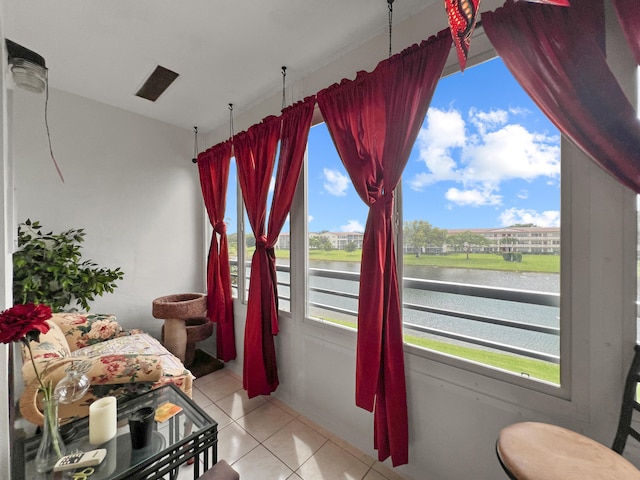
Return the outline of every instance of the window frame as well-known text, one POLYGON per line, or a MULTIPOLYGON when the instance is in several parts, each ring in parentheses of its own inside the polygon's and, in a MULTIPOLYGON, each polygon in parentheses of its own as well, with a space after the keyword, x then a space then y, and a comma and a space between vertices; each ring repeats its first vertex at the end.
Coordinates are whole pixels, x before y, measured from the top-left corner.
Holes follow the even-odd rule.
MULTIPOLYGON (((434 362, 505 384, 523 387, 530 391, 568 401, 571 397, 571 326, 568 302, 564 301, 561 293, 560 300, 560 330, 563 332, 560 337, 560 386, 537 379, 521 376, 490 366, 404 343, 405 361, 410 365, 415 359, 419 362, 434 362)), ((308 311, 308 270, 305 264, 303 322, 335 334, 344 335, 355 340, 358 332, 354 329, 312 317, 308 311)), ((567 208, 571 203, 571 189, 566 184, 572 169, 571 162, 565 161, 565 149, 566 139, 562 136, 561 145, 560 206, 561 218, 568 218, 567 208)), ((485 46, 479 53, 468 59, 467 65, 471 67, 497 57, 495 50, 489 43, 483 31, 480 28, 474 37, 474 47, 485 46)), ((561 248, 560 291, 565 291, 568 274, 562 272, 569 272, 565 253, 570 247, 570 233, 561 225, 561 248)), ((403 210, 402 181, 395 191, 395 213, 396 245, 402 245, 402 230, 403 210)), ((455 55, 450 55, 443 73, 442 78, 459 72, 459 66, 455 55)), ((396 248, 398 271, 398 278, 403 278, 402 249, 396 248)), ((294 203, 293 208, 307 208, 306 181, 302 187, 304 192, 302 205, 294 203)), ((319 113, 314 116, 313 126, 324 121, 319 113)), ((308 158, 304 159, 303 170, 306 179, 308 158)), ((308 263, 308 248, 305 244, 304 259, 308 263)), ((296 242, 292 235, 292 250, 291 255, 293 263, 293 246, 296 242)), ((305 240, 309 232, 305 223, 304 236, 305 240)), ((403 301, 403 288, 400 288, 400 300, 403 301)), ((294 309, 292 297, 292 313, 294 309)))

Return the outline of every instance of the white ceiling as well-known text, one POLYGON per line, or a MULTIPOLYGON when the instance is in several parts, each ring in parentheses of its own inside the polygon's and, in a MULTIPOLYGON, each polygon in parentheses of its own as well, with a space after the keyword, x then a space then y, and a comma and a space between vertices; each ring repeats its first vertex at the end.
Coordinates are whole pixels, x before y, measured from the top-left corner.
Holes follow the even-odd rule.
MULTIPOLYGON (((281 65, 287 67, 287 85, 388 29, 388 6, 385 0, 197 0, 1 0, 5 36, 45 57, 49 73, 50 87, 73 93, 168 123, 189 129, 197 125, 203 133, 227 122, 229 102, 239 112, 280 91, 282 87, 281 65), (155 103, 133 95, 158 64, 177 72, 180 76, 155 103)), ((395 0, 393 4, 395 24, 440 0, 395 0)))

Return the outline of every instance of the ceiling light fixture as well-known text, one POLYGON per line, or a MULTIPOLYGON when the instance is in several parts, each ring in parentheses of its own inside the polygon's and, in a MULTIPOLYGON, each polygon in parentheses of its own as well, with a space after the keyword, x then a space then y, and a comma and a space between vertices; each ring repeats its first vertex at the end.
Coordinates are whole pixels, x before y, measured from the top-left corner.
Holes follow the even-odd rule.
POLYGON ((28 91, 36 93, 42 93, 45 89, 47 82, 47 70, 44 57, 6 38, 6 43, 8 54, 8 63, 11 67, 14 81, 16 85, 28 91))
POLYGON ((60 179, 64 184, 64 178, 55 158, 51 144, 51 139, 48 122, 48 101, 49 97, 48 82, 48 71, 44 57, 31 50, 8 39, 5 39, 8 56, 8 63, 11 67, 14 83, 19 87, 25 90, 35 93, 41 93, 46 91, 44 111, 44 116, 45 124, 49 146, 50 155, 60 179))

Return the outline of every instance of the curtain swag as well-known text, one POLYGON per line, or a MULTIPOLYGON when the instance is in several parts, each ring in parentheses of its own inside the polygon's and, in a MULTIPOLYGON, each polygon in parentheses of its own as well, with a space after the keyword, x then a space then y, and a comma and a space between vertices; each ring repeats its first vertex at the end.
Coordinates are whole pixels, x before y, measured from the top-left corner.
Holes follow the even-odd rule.
POLYGON ((207 306, 209 319, 217 323, 216 330, 217 355, 219 359, 226 362, 236 358, 232 292, 226 228, 224 221, 225 206, 232 146, 229 140, 213 147, 198 155, 197 161, 203 198, 210 222, 214 228, 209 251, 207 266, 207 306))
POLYGON ((628 100, 607 64, 601 40, 604 36, 603 9, 602 0, 581 0, 569 9, 508 1, 503 8, 481 15, 484 29, 493 46, 515 78, 538 106, 558 128, 599 165, 636 193, 640 193, 640 128, 635 109, 628 100))

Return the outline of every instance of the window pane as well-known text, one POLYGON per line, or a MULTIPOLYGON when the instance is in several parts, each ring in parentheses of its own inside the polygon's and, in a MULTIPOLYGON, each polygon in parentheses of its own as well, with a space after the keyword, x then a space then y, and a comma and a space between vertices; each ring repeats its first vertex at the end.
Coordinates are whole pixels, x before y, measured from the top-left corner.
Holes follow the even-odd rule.
POLYGON ((307 316, 317 319, 341 324, 350 327, 356 328, 356 318, 362 239, 368 211, 366 206, 355 191, 338 155, 325 124, 321 123, 311 128, 308 141, 308 185, 307 190, 308 212, 308 295, 307 316))
POLYGON ((406 342, 559 384, 560 146, 560 134, 517 84, 500 59, 496 59, 441 79, 403 176, 404 254, 404 317, 406 342))
POLYGON ((237 196, 238 192, 237 183, 236 163, 234 158, 232 158, 230 164, 226 201, 225 220, 228 238, 229 256, 231 272, 232 290, 233 297, 237 298, 238 294, 237 284, 238 286, 238 233, 237 210, 237 196))
MULTIPOLYGON (((276 266, 278 283, 277 287, 278 291, 278 308, 280 311, 291 312, 290 297, 290 214, 286 219, 274 248, 274 252, 276 257, 276 266)), ((270 185, 268 205, 270 210, 275 184, 275 171, 270 185)))

